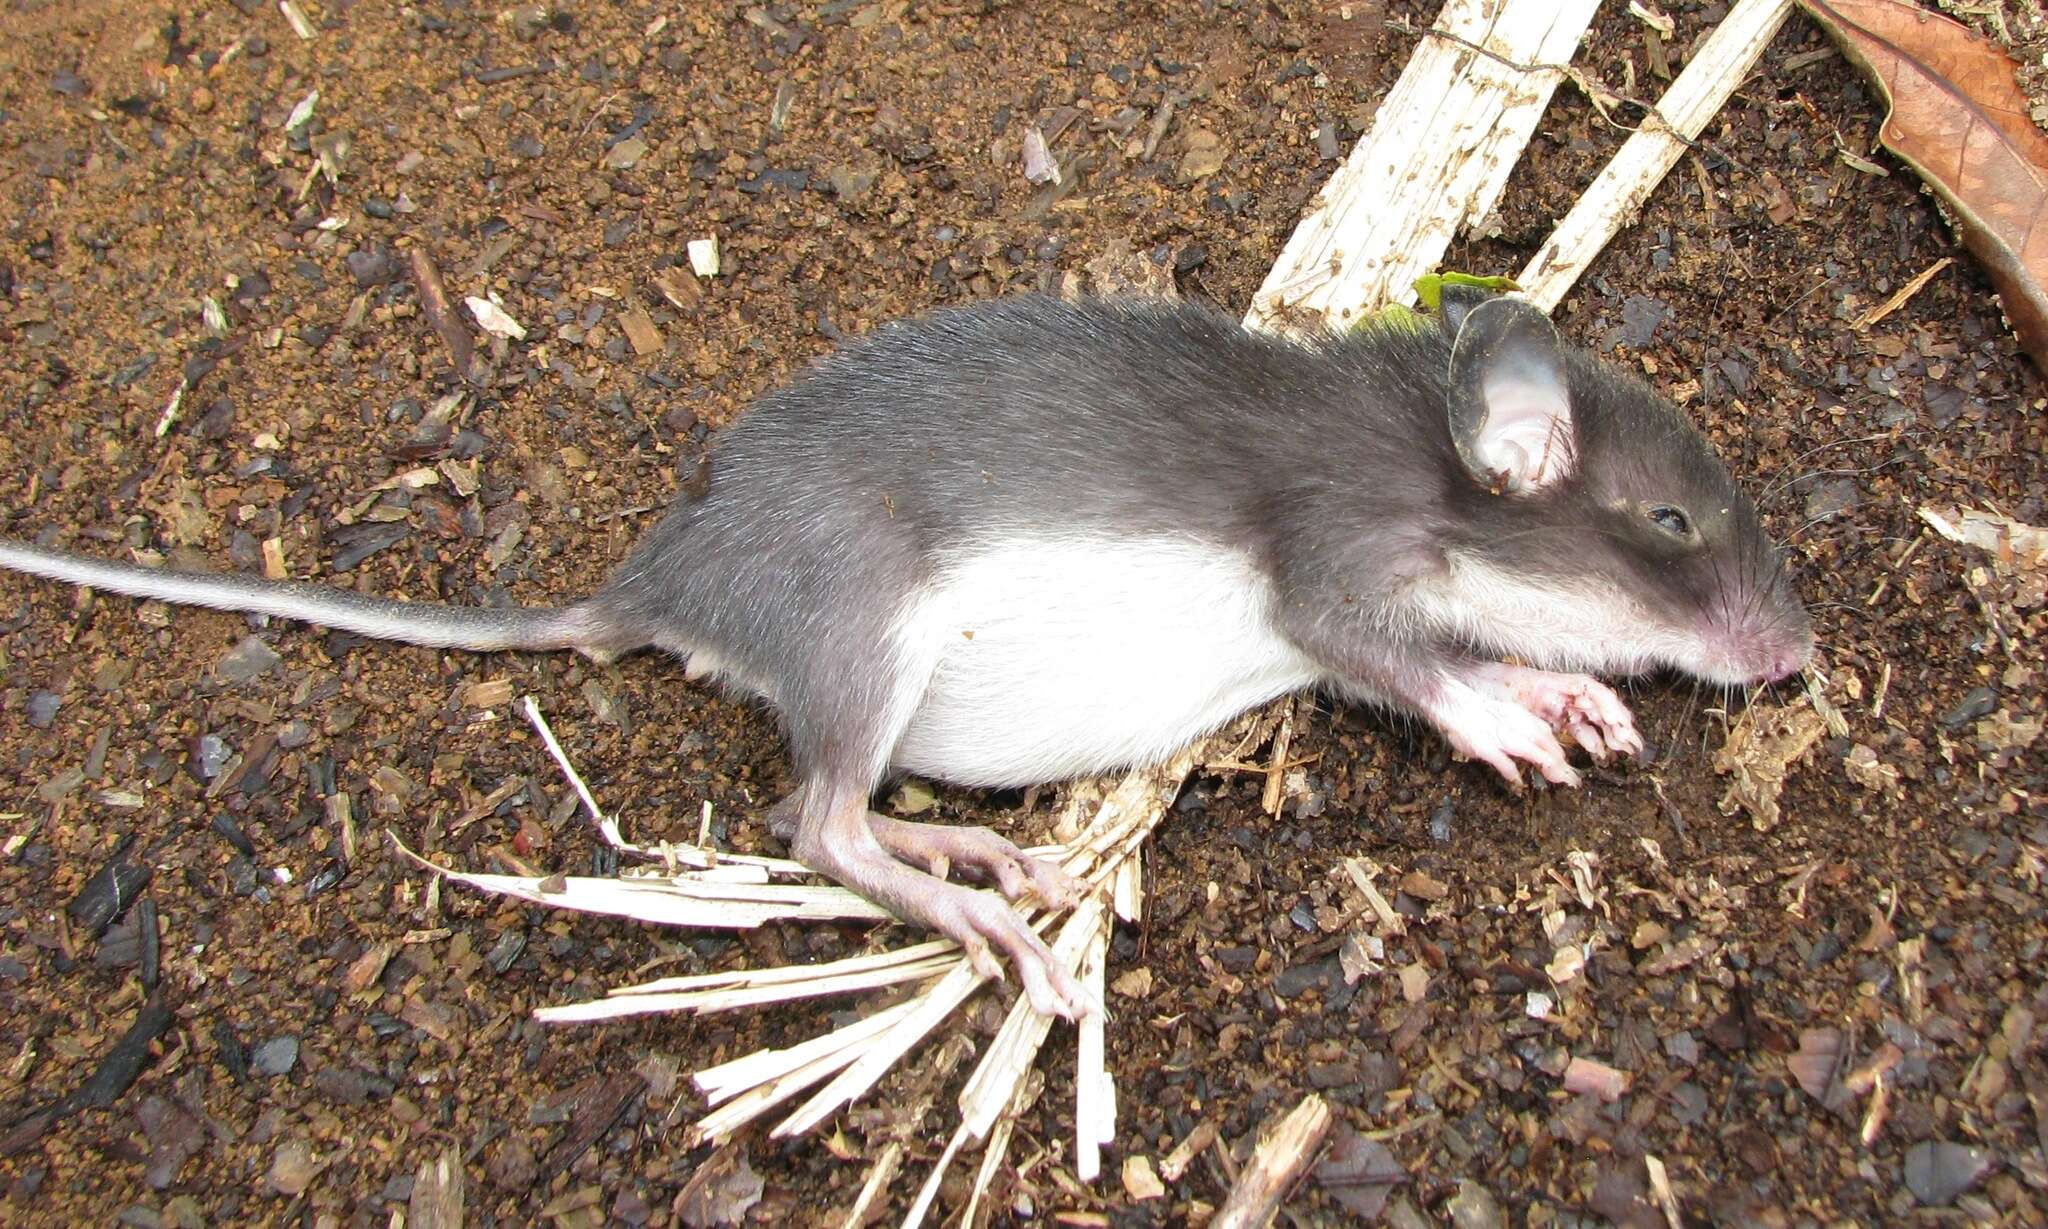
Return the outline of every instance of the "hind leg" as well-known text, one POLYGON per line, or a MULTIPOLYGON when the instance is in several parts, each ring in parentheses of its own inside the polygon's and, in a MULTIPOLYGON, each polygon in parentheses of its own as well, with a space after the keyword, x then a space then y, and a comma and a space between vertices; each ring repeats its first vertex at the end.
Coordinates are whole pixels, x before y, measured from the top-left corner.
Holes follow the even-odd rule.
POLYGON ((958 942, 974 969, 997 981, 1003 975, 996 951, 1008 958, 1035 1010, 1075 1020, 1093 1009, 1089 995, 1009 903, 994 894, 951 883, 906 864, 878 837, 866 805, 866 791, 858 786, 823 786, 813 781, 791 798, 787 811, 790 848, 795 859, 908 921, 926 926, 958 942))
POLYGON ((943 876, 947 868, 960 868, 973 874, 981 881, 994 884, 1007 899, 1017 901, 1032 892, 1044 903, 1057 908, 1071 907, 1079 901, 1085 886, 1055 864, 1026 853, 1006 838, 984 827, 909 822, 869 812, 866 822, 880 844, 901 861, 926 868, 934 875, 943 876))
MULTIPOLYGON (((1034 894, 1039 901, 1058 909, 1077 904, 1086 886, 1054 864, 1023 851, 1011 841, 985 827, 910 822, 867 811, 865 821, 878 843, 898 860, 942 878, 950 871, 963 871, 978 882, 995 886, 1008 901, 1016 902, 1034 894)), ((794 840, 803 791, 799 791, 775 805, 768 817, 772 832, 787 843, 794 840)))

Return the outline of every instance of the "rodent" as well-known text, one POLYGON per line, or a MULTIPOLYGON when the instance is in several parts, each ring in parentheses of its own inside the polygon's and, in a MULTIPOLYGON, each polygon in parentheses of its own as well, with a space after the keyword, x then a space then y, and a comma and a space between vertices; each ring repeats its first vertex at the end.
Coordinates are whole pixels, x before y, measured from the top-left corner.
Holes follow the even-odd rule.
POLYGON ((1516 785, 1523 762, 1552 782, 1577 783, 1557 729, 1597 756, 1642 749, 1628 710, 1611 689, 1578 671, 1624 674, 1668 666, 1716 684, 1753 685, 1797 673, 1812 653, 1810 625, 1754 509, 1700 435, 1649 387, 1565 345, 1544 314, 1519 299, 1456 291, 1439 315, 1298 341, 1254 333, 1209 308, 1159 301, 1002 298, 879 328, 764 398, 714 442, 709 473, 654 526, 596 594, 561 608, 476 609, 375 599, 314 584, 175 573, 0 541, 0 566, 113 592, 307 621, 389 640, 463 649, 574 649, 602 657, 651 646, 769 702, 781 717, 798 786, 770 817, 797 859, 900 915, 958 939, 978 968, 1001 976, 992 948, 1008 955, 1035 1007, 1069 1016, 1090 1009, 1084 993, 1004 900, 921 870, 940 864, 973 872, 1008 896, 1070 902, 1078 885, 987 830, 906 823, 870 814, 870 795, 893 770, 983 787, 1043 782, 1158 760, 1251 706, 1307 686, 1412 712, 1516 785))

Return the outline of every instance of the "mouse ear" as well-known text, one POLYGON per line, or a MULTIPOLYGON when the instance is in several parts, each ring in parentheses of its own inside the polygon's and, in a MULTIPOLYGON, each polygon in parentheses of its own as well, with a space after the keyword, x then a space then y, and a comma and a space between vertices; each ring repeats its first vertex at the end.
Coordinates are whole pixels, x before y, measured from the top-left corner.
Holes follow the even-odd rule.
POLYGON ((1437 291, 1440 322, 1446 333, 1455 337, 1461 328, 1467 315, 1476 307, 1499 297, 1498 291, 1482 286, 1446 280, 1442 282, 1437 291))
POLYGON ((1574 429, 1561 339, 1545 315, 1523 300, 1496 296, 1462 312, 1451 352, 1448 414, 1451 437, 1464 466, 1476 481, 1498 492, 1530 493, 1549 489, 1570 476, 1575 464, 1574 429))

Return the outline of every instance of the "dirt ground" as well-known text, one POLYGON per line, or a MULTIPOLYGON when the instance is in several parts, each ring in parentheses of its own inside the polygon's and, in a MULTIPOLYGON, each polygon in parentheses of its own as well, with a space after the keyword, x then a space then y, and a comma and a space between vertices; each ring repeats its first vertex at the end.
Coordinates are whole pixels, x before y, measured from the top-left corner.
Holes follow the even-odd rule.
MULTIPOLYGON (((1405 722, 1318 705, 1294 747, 1303 764, 1277 819, 1261 811, 1259 775, 1197 776, 1156 838, 1147 920, 1116 939, 1109 1039, 1122 1116, 1097 1184, 1071 1174, 1071 1058, 1053 1059, 991 1196, 999 1222, 1185 1224, 1220 1203, 1259 1128, 1315 1090, 1339 1116, 1331 1151, 1287 1203, 1288 1224, 1663 1225, 1705 1225, 2044 1224, 2047 1073, 2040 582, 1927 530, 1926 505, 2045 519, 2041 384, 1928 196, 1875 146, 1874 100, 1811 24, 1795 16, 1751 80, 1556 315, 1563 331, 1678 398, 1757 494, 1815 613, 1835 723, 1784 687, 1753 702, 1814 737, 1789 771, 1775 821, 1719 807, 1730 780, 1715 768, 1741 700, 1665 678, 1627 684, 1655 756, 1519 799, 1405 722), (1351 859, 1367 859, 1401 923, 1377 923, 1383 969, 1346 981, 1346 938, 1360 933, 1351 859), (1219 1138, 1147 1200, 1123 1176, 1206 1128, 1219 1138), (1857 321, 1945 256, 1957 258, 1878 323, 1857 321)), ((1046 287, 1125 247, 1170 270, 1181 293, 1242 311, 1313 193, 1357 138, 1435 6, 1397 3, 931 4, 306 4, 310 38, 258 0, 190 6, 13 0, 0 9, 0 532, 112 556, 140 550, 223 569, 266 566, 413 599, 545 601, 591 589, 695 467, 705 436, 843 337, 933 306, 1046 287), (411 252, 430 254, 455 297, 488 291, 529 331, 523 343, 479 341, 481 389, 455 423, 432 415, 458 378, 414 291, 411 252), (1071 174, 1057 190, 1025 181, 1018 151, 1033 123, 1071 174), (693 278, 686 243, 718 239, 723 271, 693 278), (434 486, 390 481, 431 464, 434 486)), ((776 850, 759 816, 787 781, 771 720, 648 655, 600 668, 565 656, 447 654, 4 578, 0 577, 0 1179, 8 1224, 386 1225, 411 1206, 423 1161, 459 1156, 470 1223, 705 1224, 705 1204, 676 1199, 710 1150, 686 1147, 692 1069, 813 1034, 848 1003, 544 1032, 529 1011, 594 995, 654 961, 673 973, 850 954, 905 937, 848 926, 682 934, 431 889, 385 834, 469 868, 601 869, 598 842, 522 721, 472 688, 500 680, 540 701, 595 789, 640 837, 691 836, 707 799, 731 848, 776 850), (106 933, 75 899, 109 860, 150 874, 106 933), (399 944, 357 989, 364 953, 399 944)), ((1564 89, 1482 238, 1453 249, 1453 268, 1512 273, 1625 135, 1564 89)), ((713 1210, 836 1225, 890 1126, 888 1086, 813 1139, 743 1142, 761 1184, 713 1210)), ((1649 94, 1726 5, 1670 2, 1671 39, 1609 4, 1578 63, 1625 95, 1649 94)), ((939 815, 1031 832, 1051 801, 940 790, 939 815)), ((886 1205, 899 1217, 952 1120, 934 1111, 886 1205)), ((957 1216, 968 1166, 935 1209, 957 1216)))

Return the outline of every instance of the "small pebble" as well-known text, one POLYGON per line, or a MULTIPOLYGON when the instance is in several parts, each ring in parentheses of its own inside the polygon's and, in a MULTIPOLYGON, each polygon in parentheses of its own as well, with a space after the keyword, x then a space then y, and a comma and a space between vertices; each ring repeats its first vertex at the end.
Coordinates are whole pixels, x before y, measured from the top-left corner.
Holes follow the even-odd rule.
POLYGON ((245 637, 226 653, 215 663, 214 672, 219 679, 231 685, 239 685, 255 679, 281 663, 281 657, 258 637, 251 635, 245 637))
POLYGON ((1989 686, 1974 688, 1951 710, 1938 719, 1943 728, 1956 730, 1995 711, 1998 705, 1998 693, 1989 686))
POLYGON ((1447 797, 1441 801, 1431 814, 1428 823, 1428 829, 1431 839, 1440 844, 1447 844, 1453 839, 1454 829, 1455 807, 1451 799, 1447 797))
POLYGON ((26 705, 29 724, 35 728, 42 729, 47 728, 52 724, 61 705, 61 698, 57 693, 45 690, 39 690, 31 694, 26 705))
POLYGON ((211 780, 218 775, 233 753, 228 744, 217 735, 207 734, 198 739, 193 762, 193 770, 201 780, 211 780))
POLYGON ((1990 1152, 1951 1141, 1923 1141, 1908 1149, 1905 1157, 1904 1174, 1907 1187, 1923 1206, 1945 1207, 1974 1186, 1993 1167, 1994 1159, 1990 1152))
POLYGON ((300 1044, 297 1036, 283 1035, 264 1042, 251 1053, 250 1066, 257 1074, 274 1077, 286 1074, 294 1068, 297 1062, 300 1044))

